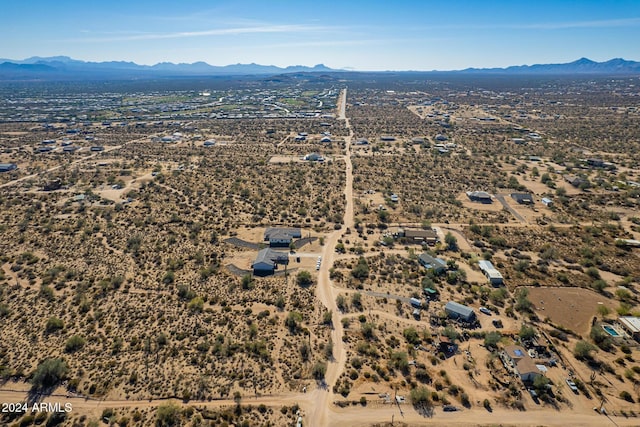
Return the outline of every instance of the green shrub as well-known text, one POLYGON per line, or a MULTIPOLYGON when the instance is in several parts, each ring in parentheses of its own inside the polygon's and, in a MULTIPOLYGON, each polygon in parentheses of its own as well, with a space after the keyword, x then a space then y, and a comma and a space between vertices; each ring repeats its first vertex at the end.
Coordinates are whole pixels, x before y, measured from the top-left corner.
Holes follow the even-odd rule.
POLYGON ((51 358, 45 360, 37 367, 32 379, 32 390, 39 390, 44 388, 53 387, 65 379, 69 369, 65 362, 61 359, 57 358, 51 358))
POLYGON ((85 339, 78 335, 74 335, 67 340, 65 344, 65 349, 64 347, 65 352, 70 353, 80 350, 85 344, 86 343, 85 339))

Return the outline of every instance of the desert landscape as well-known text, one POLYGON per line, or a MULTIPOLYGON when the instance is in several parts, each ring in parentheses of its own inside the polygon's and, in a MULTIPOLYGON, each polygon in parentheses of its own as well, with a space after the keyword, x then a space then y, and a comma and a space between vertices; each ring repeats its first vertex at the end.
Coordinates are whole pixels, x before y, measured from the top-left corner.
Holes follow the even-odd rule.
POLYGON ((3 337, 0 341, 0 422, 4 425, 123 426, 170 425, 217 426, 610 425, 640 425, 640 208, 638 77, 506 79, 379 77, 301 74, 295 78, 208 81, 206 88, 186 79, 163 88, 124 84, 102 94, 88 83, 16 93, 9 84, 0 88, 0 164, 9 165, 0 175, 0 319, 3 337), (41 403, 68 405, 72 410, 37 410, 41 403))

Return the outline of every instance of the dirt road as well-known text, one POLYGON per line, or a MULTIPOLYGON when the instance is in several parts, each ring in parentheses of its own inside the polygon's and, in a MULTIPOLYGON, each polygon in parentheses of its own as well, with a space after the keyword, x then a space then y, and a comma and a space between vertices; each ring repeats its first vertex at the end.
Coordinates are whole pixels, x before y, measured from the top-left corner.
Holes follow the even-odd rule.
MULTIPOLYGON (((590 411, 577 411, 569 410, 561 412, 543 408, 521 412, 495 407, 491 413, 481 407, 448 413, 437 407, 432 418, 426 418, 419 414, 408 403, 401 406, 371 402, 364 406, 350 407, 342 409, 332 405, 332 399, 328 399, 328 405, 322 407, 323 417, 319 419, 308 416, 304 425, 317 425, 343 427, 370 426, 378 423, 394 421, 412 426, 436 425, 459 426, 496 425, 538 426, 542 425, 563 427, 567 425, 594 426, 635 426, 639 424, 637 418, 609 417, 590 411)), ((42 401, 47 402, 71 403, 72 415, 82 415, 99 418, 105 408, 145 409, 157 407, 167 402, 167 399, 151 400, 97 400, 68 396, 60 389, 42 401)), ((330 397, 330 392, 319 390, 313 393, 272 395, 253 398, 249 397, 242 399, 241 404, 264 405, 276 408, 286 405, 300 404, 306 414, 311 414, 307 408, 320 407, 319 396, 321 392, 330 397)), ((0 390, 0 403, 25 402, 28 385, 9 384, 4 386, 15 390, 0 390)), ((212 409, 237 405, 237 401, 230 399, 209 401, 191 401, 184 404, 189 406, 212 409)), ((169 399, 178 404, 182 404, 178 399, 169 399)))
POLYGON ((351 158, 351 141, 353 134, 349 121, 344 115, 345 110, 347 90, 345 88, 341 93, 339 99, 339 118, 345 120, 345 125, 350 134, 345 138, 345 190, 346 204, 343 222, 341 229, 331 233, 325 241, 323 256, 323 262, 320 270, 316 294, 318 298, 326 308, 332 311, 334 328, 331 335, 334 346, 334 359, 328 365, 325 377, 327 389, 319 388, 313 392, 312 406, 311 410, 306 412, 309 415, 305 421, 308 426, 323 426, 330 425, 330 408, 332 404, 333 387, 343 370, 346 362, 346 351, 342 339, 344 333, 340 314, 336 304, 337 291, 329 277, 329 269, 333 264, 335 256, 335 247, 339 239, 346 231, 347 227, 353 228, 353 196, 352 192, 353 180, 351 158))

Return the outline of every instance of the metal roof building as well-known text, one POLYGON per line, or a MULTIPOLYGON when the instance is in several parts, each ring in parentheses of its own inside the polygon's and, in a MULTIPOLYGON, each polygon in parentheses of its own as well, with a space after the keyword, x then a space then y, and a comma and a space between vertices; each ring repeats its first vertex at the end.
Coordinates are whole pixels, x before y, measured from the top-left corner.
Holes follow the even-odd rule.
POLYGON ((462 319, 467 322, 471 322, 476 319, 475 312, 471 308, 455 302, 451 301, 445 305, 445 311, 449 317, 462 319))
POLYGON ((489 280, 490 283, 495 286, 503 285, 503 277, 499 271, 494 267, 490 261, 483 260, 478 261, 478 265, 481 270, 489 280))
POLYGON ((17 165, 13 163, 0 163, 0 172, 8 172, 17 169, 17 165))
POLYGON ((619 317, 618 321, 621 327, 635 339, 640 339, 640 317, 629 316, 619 317))

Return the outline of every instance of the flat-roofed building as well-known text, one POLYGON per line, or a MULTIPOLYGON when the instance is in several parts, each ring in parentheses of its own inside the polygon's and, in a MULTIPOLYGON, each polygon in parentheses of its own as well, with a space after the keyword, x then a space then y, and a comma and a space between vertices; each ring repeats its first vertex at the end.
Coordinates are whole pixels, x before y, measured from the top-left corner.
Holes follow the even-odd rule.
POLYGON ((640 317, 630 316, 619 317, 618 322, 623 329, 632 337, 636 340, 640 340, 640 317))
POLYGON ((478 265, 480 269, 485 275, 493 286, 499 286, 503 284, 503 277, 501 273, 494 267, 490 261, 483 260, 478 261, 478 265))

